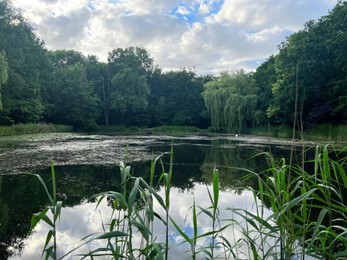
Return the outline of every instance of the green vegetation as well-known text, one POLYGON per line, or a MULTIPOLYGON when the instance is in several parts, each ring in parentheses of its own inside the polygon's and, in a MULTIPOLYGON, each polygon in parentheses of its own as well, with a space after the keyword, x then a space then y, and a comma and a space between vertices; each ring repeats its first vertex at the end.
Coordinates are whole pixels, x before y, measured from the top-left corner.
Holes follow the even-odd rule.
POLYGON ((161 126, 153 128, 152 132, 155 134, 162 134, 175 135, 200 133, 202 131, 198 128, 193 126, 161 126))
POLYGON ((211 114, 212 127, 217 131, 234 132, 239 133, 247 127, 251 127, 255 125, 256 117, 256 111, 257 99, 254 81, 250 75, 241 70, 233 75, 230 75, 226 73, 222 73, 218 79, 209 82, 204 85, 205 88, 203 94, 206 106, 211 114))
POLYGON ((0 126, 0 136, 9 136, 16 135, 29 134, 44 133, 65 132, 70 132, 73 130, 71 126, 62 125, 50 124, 40 123, 38 124, 18 124, 11 126, 0 126))
MULTIPOLYGON (((104 241, 104 246, 92 250, 81 257, 109 256, 113 259, 127 258, 166 259, 171 255, 168 245, 168 225, 171 223, 182 237, 183 243, 189 246, 192 259, 202 258, 217 259, 291 259, 292 255, 302 258, 309 256, 319 259, 345 259, 347 242, 347 212, 345 195, 347 184, 346 161, 347 146, 339 151, 326 147, 317 147, 315 158, 301 167, 287 164, 284 159, 276 164, 270 155, 265 154, 270 166, 266 171, 258 173, 243 169, 249 173, 245 178, 256 178, 259 188, 247 188, 254 194, 254 209, 243 209, 233 208, 221 209, 218 205, 220 190, 219 171, 213 169, 211 190, 207 187, 206 199, 210 201, 210 207, 200 207, 194 203, 191 207, 193 230, 191 235, 187 234, 170 215, 170 192, 172 175, 173 153, 171 148, 170 164, 167 172, 161 160, 162 155, 153 160, 150 169, 150 180, 148 184, 142 177, 133 177, 130 167, 120 162, 122 191, 110 191, 97 194, 90 199, 97 199, 97 207, 106 199, 113 209, 109 223, 103 224, 104 232, 88 236, 82 239, 83 243, 72 251, 66 253, 62 258, 66 257, 79 248, 95 240, 104 241), (165 225, 166 231, 166 241, 157 241, 157 234, 153 233, 154 219, 165 225), (198 228, 199 219, 203 214, 211 220, 211 228, 201 234, 198 228), (162 173, 158 182, 154 184, 154 172, 157 165, 161 165, 162 173), (133 244, 133 236, 139 232, 143 241, 138 245, 133 244), (230 212, 230 217, 221 219, 220 211, 230 212), (154 211, 154 201, 159 205, 161 211, 154 211), (237 231, 241 233, 241 237, 229 237, 237 231), (163 188, 164 194, 160 195, 158 190, 160 184, 163 188), (265 211, 268 206, 272 211, 265 211)), ((50 198, 54 223, 46 215, 48 208, 33 217, 33 224, 42 219, 53 228, 48 234, 44 249, 48 256, 56 259, 55 254, 47 254, 56 251, 58 246, 50 241, 56 230, 55 222, 58 218, 61 206, 47 191, 50 198)), ((52 181, 54 182, 54 171, 52 167, 52 181)), ((53 183, 53 197, 56 190, 53 183)), ((42 179, 38 176, 46 189, 42 179)))
POLYGON ((54 168, 52 163, 51 169, 52 179, 52 193, 49 192, 47 187, 41 176, 37 174, 32 175, 36 176, 43 186, 49 199, 50 206, 45 208, 44 210, 32 216, 30 228, 34 229, 37 224, 41 221, 43 221, 48 224, 51 228, 47 234, 46 240, 42 254, 42 257, 45 253, 45 259, 57 259, 57 247, 56 228, 57 220, 60 219, 61 214, 62 202, 57 200, 56 177, 54 168), (53 238, 53 245, 49 244, 53 238), (50 214, 52 215, 51 219, 49 218, 50 214))
POLYGON ((347 125, 340 125, 336 126, 329 124, 324 124, 320 125, 316 125, 306 133, 306 138, 310 139, 321 140, 328 141, 326 140, 333 141, 347 141, 347 125))
POLYGON ((75 130, 95 131, 101 125, 110 126, 119 125, 151 128, 161 126, 192 126, 205 129, 211 127, 216 131, 236 133, 245 132, 250 128, 302 125, 305 130, 313 129, 318 124, 342 125, 347 123, 346 68, 347 64, 345 43, 347 31, 346 25, 347 1, 339 1, 331 12, 317 21, 308 21, 303 29, 293 34, 279 46, 279 54, 270 57, 253 72, 247 73, 241 69, 234 73, 222 73, 218 76, 205 75, 199 76, 194 71, 185 69, 165 72, 158 67, 146 50, 138 47, 116 48, 109 52, 107 62, 100 62, 96 56, 86 56, 74 50, 64 50, 48 51, 45 47, 43 41, 37 37, 29 21, 23 18, 19 10, 14 9, 9 0, 0 0, 0 93, 0 125, 7 125, 42 122, 74 126, 75 130))

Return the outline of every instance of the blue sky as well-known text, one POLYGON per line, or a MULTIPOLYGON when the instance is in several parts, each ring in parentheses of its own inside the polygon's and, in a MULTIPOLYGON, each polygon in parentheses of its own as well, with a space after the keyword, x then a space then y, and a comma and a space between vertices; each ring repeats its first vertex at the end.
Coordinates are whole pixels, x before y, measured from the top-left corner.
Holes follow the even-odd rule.
POLYGON ((176 17, 180 20, 182 20, 186 22, 190 25, 192 25, 197 22, 204 23, 205 19, 210 16, 218 13, 221 9, 224 2, 223 0, 213 1, 207 1, 205 0, 200 2, 187 3, 187 1, 183 1, 177 5, 172 8, 168 13, 176 17), (203 6, 204 11, 201 11, 201 7, 203 6))
POLYGON ((176 0, 29 0, 12 0, 13 4, 21 9, 24 16, 30 21, 39 37, 44 40, 48 49, 73 49, 87 55, 92 54, 97 55, 101 61, 106 61, 108 52, 115 48, 125 48, 131 46, 138 46, 146 49, 154 59, 155 63, 165 70, 172 70, 184 68, 194 68, 198 74, 218 74, 223 71, 231 72, 242 68, 248 71, 254 70, 272 54, 277 53, 277 46, 282 42, 292 33, 303 28, 303 24, 311 19, 315 20, 328 13, 336 4, 338 0, 186 0, 182 1, 176 0))

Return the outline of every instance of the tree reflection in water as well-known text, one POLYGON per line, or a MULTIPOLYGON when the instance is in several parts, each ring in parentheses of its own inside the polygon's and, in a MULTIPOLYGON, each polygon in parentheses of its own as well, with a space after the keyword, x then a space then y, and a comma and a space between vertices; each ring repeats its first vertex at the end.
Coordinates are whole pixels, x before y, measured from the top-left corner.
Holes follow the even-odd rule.
MULTIPOLYGON (((200 197, 202 205, 204 200, 202 195, 207 193, 204 186, 211 183, 213 167, 218 167, 220 175, 220 182, 224 197, 232 196, 243 193, 242 187, 248 186, 256 187, 256 179, 249 179, 245 182, 241 180, 245 176, 245 172, 236 168, 244 168, 258 172, 264 170, 267 166, 265 159, 257 154, 264 151, 270 151, 277 158, 288 156, 289 151, 285 149, 278 149, 267 144, 246 145, 241 141, 225 138, 174 138, 174 158, 172 186, 174 191, 172 199, 177 206, 182 202, 192 205, 191 196, 193 192, 196 199, 200 197)), ((48 203, 45 192, 35 177, 22 175, 1 175, 0 180, 0 254, 5 259, 11 256, 20 255, 25 247, 30 247, 28 237, 37 237, 38 234, 31 234, 29 229, 31 216, 46 207, 48 203)), ((85 165, 55 166, 58 192, 63 200, 62 226, 70 226, 68 217, 64 217, 64 211, 69 212, 77 208, 83 212, 83 206, 80 206, 92 196, 101 192, 112 190, 113 191, 120 191, 120 178, 119 169, 115 166, 85 165)), ((137 162, 130 162, 134 176, 141 177, 148 181, 150 169, 150 161, 139 161, 137 162)), ((154 154, 170 151, 171 140, 167 138, 161 145, 148 146, 148 149, 154 154)), ((40 174, 48 185, 50 182, 50 169, 35 171, 40 174)), ((169 163, 169 156, 163 156, 163 164, 165 168, 169 163)), ((161 167, 157 167, 155 177, 157 182, 161 171, 161 167)), ((235 197, 230 197, 230 202, 225 201, 225 207, 230 206, 235 197)), ((77 240, 84 236, 77 236, 77 240)))

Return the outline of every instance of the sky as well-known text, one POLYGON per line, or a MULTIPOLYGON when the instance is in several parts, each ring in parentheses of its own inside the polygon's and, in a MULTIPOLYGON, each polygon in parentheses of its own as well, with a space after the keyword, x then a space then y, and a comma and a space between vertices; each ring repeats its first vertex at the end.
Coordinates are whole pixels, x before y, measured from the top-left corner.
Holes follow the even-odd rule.
POLYGON ((180 0, 29 0, 11 0, 13 5, 21 9, 23 15, 32 25, 40 39, 44 40, 46 47, 51 50, 62 49, 71 49, 81 52, 86 55, 97 55, 100 61, 107 61, 108 52, 116 48, 126 48, 132 46, 140 47, 146 49, 154 60, 154 64, 165 70, 188 69, 193 69, 199 74, 212 74, 216 75, 223 71, 232 72, 242 68, 247 71, 254 70, 271 55, 278 53, 278 45, 293 33, 303 28, 305 23, 310 20, 316 20, 325 15, 336 5, 337 0, 180 0))

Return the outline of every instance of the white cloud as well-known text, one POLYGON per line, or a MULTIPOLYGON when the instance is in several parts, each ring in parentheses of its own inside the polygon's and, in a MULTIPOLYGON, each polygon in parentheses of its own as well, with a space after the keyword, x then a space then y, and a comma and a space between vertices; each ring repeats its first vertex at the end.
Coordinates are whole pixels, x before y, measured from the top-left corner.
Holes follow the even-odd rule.
POLYGON ((52 0, 48 1, 38 0, 11 0, 14 5, 21 8, 23 14, 32 24, 40 38, 44 40, 48 49, 73 49, 88 54, 95 54, 102 60, 106 60, 108 51, 120 47, 139 46, 147 49, 157 64, 165 69, 171 69, 187 67, 195 67, 200 74, 235 70, 242 67, 248 70, 253 69, 262 61, 277 51, 277 46, 291 33, 301 28, 306 21, 325 15, 336 4, 337 0, 231 0, 210 0, 189 0, 184 2, 177 0, 123 0, 119 1, 103 0, 52 0))
POLYGON ((179 6, 176 12, 177 13, 183 15, 185 15, 190 14, 190 10, 189 12, 184 6, 179 6))

